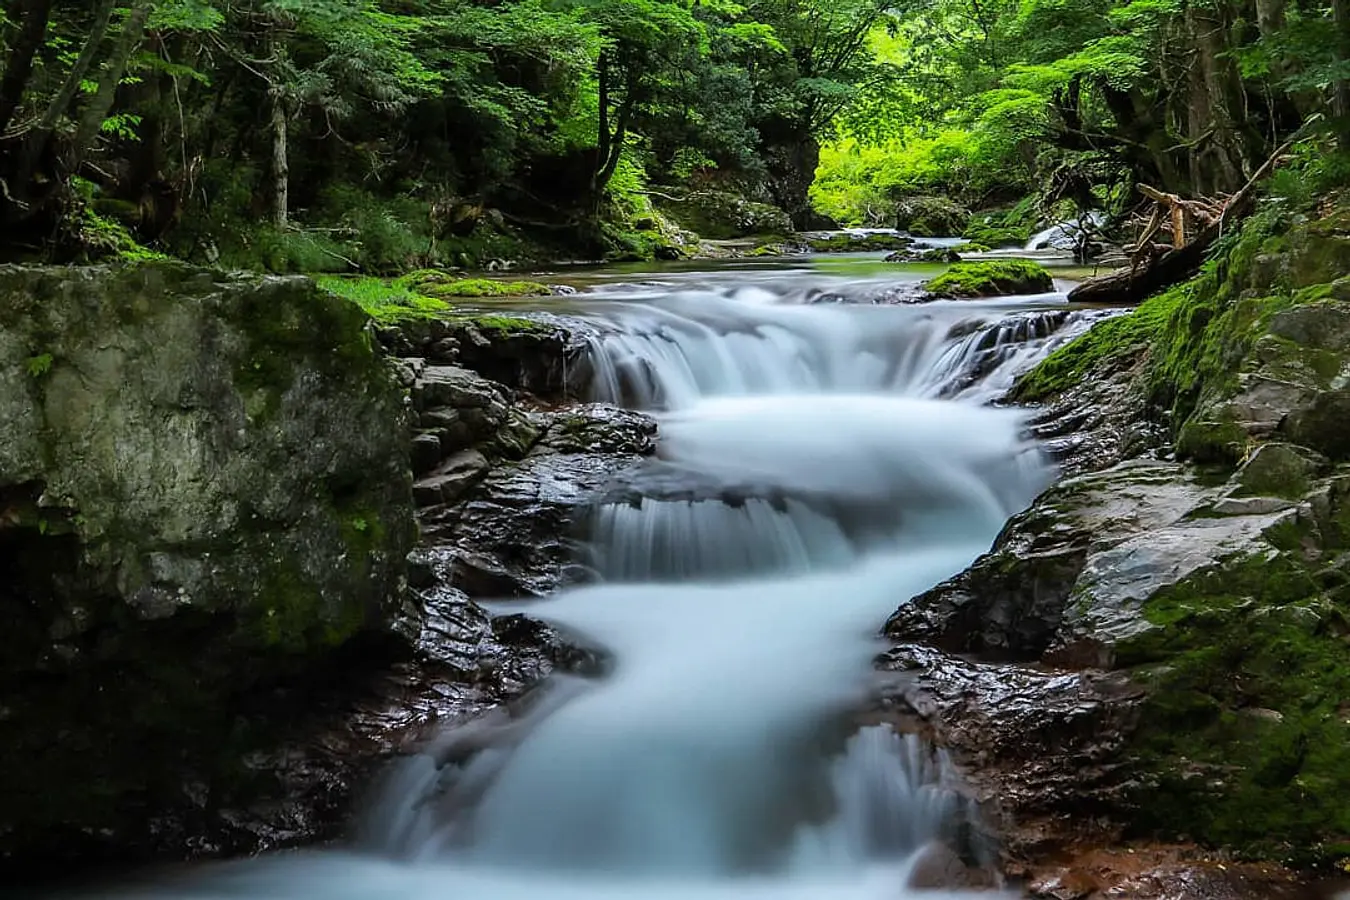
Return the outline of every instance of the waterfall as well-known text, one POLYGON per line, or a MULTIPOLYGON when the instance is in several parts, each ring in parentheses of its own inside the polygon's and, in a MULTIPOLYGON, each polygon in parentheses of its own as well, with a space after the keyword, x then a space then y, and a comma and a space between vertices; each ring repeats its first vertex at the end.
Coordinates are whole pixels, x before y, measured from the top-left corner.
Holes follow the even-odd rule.
POLYGON ((612 285, 583 301, 593 324, 594 399, 649 410, 660 420, 658 457, 590 511, 586 561, 600 580, 524 607, 610 660, 604 677, 556 679, 525 714, 478 722, 397 767, 366 821, 362 854, 320 852, 227 867, 208 880, 168 891, 178 897, 374 898, 497 897, 809 900, 907 898, 907 870, 919 849, 936 841, 972 854, 959 833, 974 817, 949 761, 915 736, 849 724, 868 694, 879 625, 898 604, 967 566, 1050 480, 1050 467, 1027 437, 1022 413, 989 405, 1017 375, 1089 322, 1055 296, 917 305, 876 305, 877 281, 819 284, 800 276, 733 274, 719 284, 612 285), (813 303, 822 289, 859 303, 813 303))

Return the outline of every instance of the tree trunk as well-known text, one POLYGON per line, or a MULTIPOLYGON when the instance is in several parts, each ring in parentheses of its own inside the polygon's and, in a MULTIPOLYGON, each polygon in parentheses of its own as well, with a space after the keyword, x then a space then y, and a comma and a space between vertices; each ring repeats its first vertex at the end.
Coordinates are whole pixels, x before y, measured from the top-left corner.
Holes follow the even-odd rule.
POLYGON ((273 215, 274 222, 280 229, 288 226, 289 184, 288 141, 288 118, 285 101, 281 87, 273 87, 271 116, 272 138, 273 215))
MULTIPOLYGON (((96 10, 89 34, 81 51, 60 89, 48 105, 37 127, 44 141, 70 107, 103 42, 116 4, 116 0, 104 0, 96 10)), ((38 147, 38 154, 44 148, 38 147)))
POLYGON ((95 95, 80 117, 74 140, 72 171, 78 171, 80 162, 92 147, 115 101, 117 90, 130 58, 141 40, 145 27, 154 5, 154 0, 141 0, 132 7, 109 57, 101 71, 95 95))
MULTIPOLYGON (((1337 124, 1339 143, 1342 150, 1350 151, 1350 79, 1342 78, 1336 84, 1334 90, 1334 111, 1338 120, 1337 124)), ((1336 57, 1340 62, 1346 59, 1347 49, 1350 45, 1350 0, 1333 0, 1332 7, 1334 25, 1338 39, 1336 43, 1336 57)))
POLYGON ((54 0, 18 0, 11 14, 20 20, 20 29, 18 37, 9 54, 3 79, 0 83, 0 136, 7 130, 14 114, 20 105, 32 73, 34 57, 44 42, 54 0))

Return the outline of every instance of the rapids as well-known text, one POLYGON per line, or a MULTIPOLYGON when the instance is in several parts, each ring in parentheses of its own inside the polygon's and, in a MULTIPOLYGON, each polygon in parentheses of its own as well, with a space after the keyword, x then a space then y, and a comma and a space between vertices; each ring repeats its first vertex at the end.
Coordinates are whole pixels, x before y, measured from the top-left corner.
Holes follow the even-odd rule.
POLYGON ((805 276, 771 270, 748 270, 730 275, 683 274, 641 284, 603 283, 576 302, 596 328, 591 349, 595 399, 654 411, 661 424, 657 466, 676 478, 738 487, 743 499, 638 496, 599 505, 591 518, 587 559, 600 580, 526 607, 608 658, 604 678, 555 678, 519 722, 479 725, 488 748, 465 758, 436 745, 392 771, 353 848, 200 868, 172 880, 124 888, 123 896, 198 898, 476 898, 786 900, 902 898, 915 851, 936 839, 970 856, 985 852, 968 837, 972 816, 943 757, 912 736, 848 723, 866 701, 879 626, 897 605, 965 566, 988 547, 1008 517, 1027 505, 1051 478, 1051 467, 1026 437, 1020 413, 990 406, 1020 372, 1087 324, 1059 295, 920 305, 881 305, 896 277, 805 276))

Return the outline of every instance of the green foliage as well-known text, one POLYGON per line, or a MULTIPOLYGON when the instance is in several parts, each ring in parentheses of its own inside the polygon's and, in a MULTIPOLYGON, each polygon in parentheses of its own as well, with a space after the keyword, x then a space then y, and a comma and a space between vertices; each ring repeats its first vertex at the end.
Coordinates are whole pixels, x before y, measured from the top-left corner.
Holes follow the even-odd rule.
POLYGON ((54 363, 54 358, 52 354, 48 353, 44 353, 27 358, 25 362, 25 367, 29 375, 35 379, 40 379, 49 373, 54 363))

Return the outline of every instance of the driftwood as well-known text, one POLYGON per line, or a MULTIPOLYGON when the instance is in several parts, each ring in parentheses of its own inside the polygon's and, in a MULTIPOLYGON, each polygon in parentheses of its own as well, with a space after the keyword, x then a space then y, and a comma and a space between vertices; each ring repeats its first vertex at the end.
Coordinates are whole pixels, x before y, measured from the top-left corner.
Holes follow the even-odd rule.
POLYGON ((1228 229, 1251 211, 1257 185, 1272 172, 1297 139, 1296 135, 1277 149, 1237 193, 1223 200, 1190 200, 1143 185, 1139 185, 1140 192, 1156 202, 1153 214, 1134 248, 1132 265, 1084 281, 1068 294, 1069 301, 1098 304, 1136 304, 1164 289, 1193 276, 1199 269, 1210 246, 1228 229), (1165 219, 1170 219, 1173 239, 1172 247, 1156 256, 1154 239, 1165 219), (1201 226, 1192 238, 1189 225, 1193 222, 1201 226))

